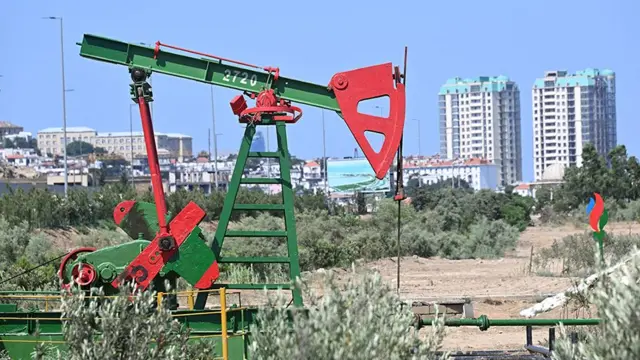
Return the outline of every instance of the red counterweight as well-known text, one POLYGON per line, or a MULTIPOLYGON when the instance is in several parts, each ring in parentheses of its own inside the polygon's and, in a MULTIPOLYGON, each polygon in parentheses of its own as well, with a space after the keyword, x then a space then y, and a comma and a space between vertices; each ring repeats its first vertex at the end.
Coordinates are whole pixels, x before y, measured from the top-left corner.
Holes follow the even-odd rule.
POLYGON ((403 132, 405 119, 405 87, 394 75, 394 70, 391 63, 378 65, 335 74, 331 80, 330 85, 335 95, 345 121, 365 156, 373 168, 378 179, 383 179, 391 166, 395 154, 399 147, 403 132), (360 102, 385 96, 389 98, 390 107, 388 118, 359 113, 357 109, 360 102), (372 132, 384 135, 383 144, 379 152, 375 151, 366 137, 366 132, 372 132))

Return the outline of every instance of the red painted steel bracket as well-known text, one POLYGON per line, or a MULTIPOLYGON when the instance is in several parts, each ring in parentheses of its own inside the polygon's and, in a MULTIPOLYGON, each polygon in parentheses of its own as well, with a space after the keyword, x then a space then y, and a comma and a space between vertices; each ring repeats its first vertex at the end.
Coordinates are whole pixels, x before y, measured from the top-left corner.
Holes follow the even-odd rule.
POLYGON ((241 123, 260 122, 263 114, 271 114, 274 121, 282 121, 288 123, 295 123, 302 117, 302 111, 299 107, 293 106, 266 106, 260 107, 249 108, 242 111, 239 117, 241 123), (278 114, 280 115, 273 115, 278 114))
MULTIPOLYGON (((117 288, 122 281, 130 277, 134 279, 137 284, 139 290, 145 290, 164 266, 178 250, 180 246, 186 239, 193 230, 204 218, 206 214, 195 202, 189 202, 185 208, 173 218, 169 225, 169 234, 175 239, 175 247, 167 251, 162 251, 159 246, 159 241, 162 237, 162 234, 157 234, 153 241, 138 255, 116 279, 112 282, 112 286, 117 288)), ((204 275, 213 275, 208 272, 204 275)))
POLYGON ((135 200, 127 200, 120 202, 114 209, 113 215, 114 221, 118 226, 121 224, 124 219, 135 205, 135 200))
POLYGON ((364 154, 374 170, 378 179, 383 179, 391 166, 402 137, 405 119, 405 85, 394 79, 394 71, 391 63, 387 63, 334 74, 329 86, 333 91, 346 123, 364 154), (388 95, 390 102, 389 117, 385 118, 359 113, 357 109, 359 102, 366 100, 378 98, 388 95), (374 151, 365 134, 366 130, 384 135, 384 142, 379 152, 374 151))
POLYGON ((211 265, 205 272, 194 286, 196 289, 203 290, 210 289, 214 282, 218 279, 220 274, 218 264, 215 260, 211 265))

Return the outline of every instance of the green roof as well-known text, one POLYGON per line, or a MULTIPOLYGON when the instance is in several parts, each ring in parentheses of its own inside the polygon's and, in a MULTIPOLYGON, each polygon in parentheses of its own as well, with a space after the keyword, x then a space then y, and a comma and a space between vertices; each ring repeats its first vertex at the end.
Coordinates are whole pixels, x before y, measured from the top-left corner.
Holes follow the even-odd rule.
POLYGON ((466 93, 471 92, 471 85, 480 85, 480 91, 491 92, 496 92, 505 90, 507 83, 512 82, 507 76, 501 75, 499 76, 479 76, 479 77, 463 79, 459 77, 450 78, 440 87, 439 95, 444 95, 448 93, 466 93))
MULTIPOLYGON (((584 70, 576 71, 575 74, 569 74, 565 71, 558 71, 559 77, 556 77, 554 83, 554 87, 590 86, 595 84, 595 78, 599 76, 615 76, 615 72, 609 69, 588 68, 584 70)), ((545 88, 545 78, 537 78, 534 83, 534 88, 545 88)))

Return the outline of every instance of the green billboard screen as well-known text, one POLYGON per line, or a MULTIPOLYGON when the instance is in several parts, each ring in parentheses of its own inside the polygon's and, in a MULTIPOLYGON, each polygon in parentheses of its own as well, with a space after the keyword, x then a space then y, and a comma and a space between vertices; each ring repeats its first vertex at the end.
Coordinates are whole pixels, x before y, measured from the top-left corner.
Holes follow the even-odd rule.
POLYGON ((327 162, 327 175, 329 191, 333 193, 373 192, 387 192, 391 190, 390 172, 381 180, 377 179, 371 166, 365 158, 360 159, 342 159, 338 160, 330 159, 327 162))

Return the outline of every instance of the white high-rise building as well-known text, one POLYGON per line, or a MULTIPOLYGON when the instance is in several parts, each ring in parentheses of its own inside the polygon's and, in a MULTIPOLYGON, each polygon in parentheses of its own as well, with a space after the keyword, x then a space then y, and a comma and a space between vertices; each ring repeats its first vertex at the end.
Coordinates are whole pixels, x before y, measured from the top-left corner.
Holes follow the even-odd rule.
POLYGON ((519 89, 515 83, 505 76, 490 77, 482 76, 474 79, 451 78, 441 87, 439 93, 440 154, 449 159, 466 158, 479 158, 488 160, 499 167, 498 183, 503 187, 522 180, 521 130, 519 89))
POLYGON ((615 90, 615 73, 610 70, 587 69, 570 75, 565 71, 546 71, 544 78, 536 79, 532 90, 534 174, 536 182, 542 179, 546 168, 558 163, 564 167, 582 165, 582 147, 588 142, 593 143, 598 153, 605 155, 617 145, 615 90))

